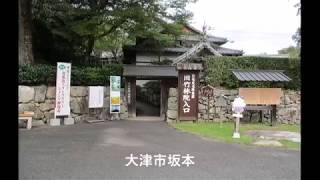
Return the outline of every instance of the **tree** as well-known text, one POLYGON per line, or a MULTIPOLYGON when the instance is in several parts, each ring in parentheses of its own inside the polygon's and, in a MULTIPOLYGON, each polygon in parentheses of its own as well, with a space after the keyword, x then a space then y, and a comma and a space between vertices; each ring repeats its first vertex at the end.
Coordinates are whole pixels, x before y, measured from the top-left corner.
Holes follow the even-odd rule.
POLYGON ((19 19, 18 17, 19 25, 19 64, 33 64, 34 62, 33 52, 32 39, 32 18, 31 14, 32 4, 32 0, 20 0, 18 1, 19 11, 19 19))
MULTIPOLYGON (((301 31, 300 27, 299 27, 296 32, 292 37, 293 40, 297 43, 297 47, 300 48, 301 46, 301 31)), ((297 16, 301 14, 301 3, 298 3, 293 6, 298 8, 297 15, 297 16)))
POLYGON ((73 44, 75 50, 84 56, 90 56, 94 48, 97 41, 103 41, 110 42, 111 47, 113 43, 123 39, 123 33, 128 37, 153 37, 159 40, 166 40, 171 38, 165 37, 161 32, 168 31, 171 36, 175 36, 177 31, 173 30, 171 24, 165 21, 159 19, 169 19, 175 23, 186 21, 192 14, 185 9, 187 3, 194 2, 196 0, 34 0, 34 6, 33 11, 34 19, 45 24, 54 36, 58 36, 73 44), (119 32, 121 36, 118 38, 119 32))
POLYGON ((278 51, 278 54, 288 54, 290 58, 299 58, 300 54, 300 48, 292 46, 287 47, 289 48, 284 48, 278 51))
POLYGON ((301 31, 300 27, 299 27, 296 32, 292 37, 292 38, 296 43, 297 47, 300 48, 301 46, 301 31))
POLYGON ((118 58, 121 53, 122 49, 122 46, 125 45, 133 43, 134 41, 133 39, 129 37, 129 35, 122 30, 116 30, 116 31, 112 33, 107 36, 101 38, 96 41, 94 49, 105 51, 110 51, 112 54, 115 61, 116 61, 120 60, 118 58))

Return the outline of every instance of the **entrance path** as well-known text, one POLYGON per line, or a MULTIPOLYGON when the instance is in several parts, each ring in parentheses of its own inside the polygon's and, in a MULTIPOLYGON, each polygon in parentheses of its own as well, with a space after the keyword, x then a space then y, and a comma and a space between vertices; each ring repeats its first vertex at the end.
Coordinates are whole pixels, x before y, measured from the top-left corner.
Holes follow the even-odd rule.
POLYGON ((136 101, 136 110, 137 116, 160 116, 160 106, 158 107, 156 107, 152 105, 139 101, 136 101))
POLYGON ((285 150, 276 148, 267 148, 234 144, 229 144, 206 139, 190 134, 178 131, 170 127, 164 122, 142 122, 122 121, 109 121, 105 123, 97 124, 77 124, 69 126, 51 127, 40 127, 29 130, 19 129, 19 179, 30 179, 37 180, 60 179, 88 180, 123 179, 214 179, 222 180, 227 179, 240 179, 257 180, 266 179, 270 180, 285 179, 300 179, 300 151, 285 150), (188 167, 184 165, 180 167, 171 167, 167 165, 163 167, 144 167, 124 166, 129 162, 124 158, 131 153, 135 156, 148 153, 152 155, 161 154, 165 155, 172 154, 190 155, 196 157, 192 160, 196 163, 188 167))

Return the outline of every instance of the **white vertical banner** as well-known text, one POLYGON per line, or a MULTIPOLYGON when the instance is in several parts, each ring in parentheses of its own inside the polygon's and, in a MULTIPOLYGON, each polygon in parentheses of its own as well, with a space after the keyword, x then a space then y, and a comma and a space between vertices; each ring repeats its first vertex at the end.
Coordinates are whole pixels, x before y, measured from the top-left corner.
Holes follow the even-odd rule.
POLYGON ((110 113, 120 113, 120 108, 121 100, 120 96, 121 86, 121 77, 119 76, 110 76, 110 113))
POLYGON ((56 87, 56 98, 55 113, 55 117, 58 116, 69 116, 70 114, 70 91, 71 71, 71 63, 64 63, 58 62, 57 65, 56 87))
POLYGON ((101 108, 103 107, 104 95, 104 87, 102 86, 89 86, 89 108, 101 108))

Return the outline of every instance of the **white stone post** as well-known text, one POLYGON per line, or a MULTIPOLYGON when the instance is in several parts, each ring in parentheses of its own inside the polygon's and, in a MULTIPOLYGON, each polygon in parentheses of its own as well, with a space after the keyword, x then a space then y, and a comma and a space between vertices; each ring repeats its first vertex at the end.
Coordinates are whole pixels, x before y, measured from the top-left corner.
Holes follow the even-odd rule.
POLYGON ((240 120, 241 114, 236 114, 234 115, 236 118, 235 117, 234 128, 233 138, 240 138, 239 128, 240 122, 240 120))

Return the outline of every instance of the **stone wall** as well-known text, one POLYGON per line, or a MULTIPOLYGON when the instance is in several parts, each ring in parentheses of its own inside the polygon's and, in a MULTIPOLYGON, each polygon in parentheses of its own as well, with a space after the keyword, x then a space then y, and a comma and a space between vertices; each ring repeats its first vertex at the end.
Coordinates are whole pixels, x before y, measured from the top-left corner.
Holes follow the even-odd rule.
POLYGON ((176 120, 178 116, 178 93, 176 88, 170 88, 169 91, 168 102, 167 106, 167 110, 166 117, 168 122, 170 122, 176 120))
MULTIPOLYGON (((222 88, 214 88, 214 98, 210 99, 209 103, 210 105, 208 109, 208 101, 206 97, 201 97, 199 92, 199 97, 198 110, 199 108, 198 119, 200 121, 210 120, 215 121, 233 121, 234 117, 232 117, 231 103, 238 94, 238 90, 229 90, 222 88), (209 114, 207 113, 209 108, 209 114)), ((290 123, 300 124, 300 91, 284 90, 284 95, 281 99, 281 104, 277 106, 277 120, 282 123, 290 123)), ((167 121, 176 121, 178 114, 178 106, 177 89, 174 88, 170 88, 169 93, 167 113, 167 121)), ((259 113, 252 113, 252 121, 259 121, 259 113)), ((262 120, 270 122, 270 114, 265 112, 262 120)), ((245 115, 242 121, 248 121, 250 116, 249 113, 245 113, 245 115)))
MULTIPOLYGON (((19 95, 18 99, 19 103, 19 113, 26 111, 33 111, 35 114, 33 118, 37 124, 43 125, 47 123, 51 119, 54 117, 56 87, 48 87, 43 85, 41 86, 19 86, 19 95)), ((87 118, 102 118, 104 117, 109 118, 110 116, 109 109, 109 105, 110 87, 104 87, 104 102, 105 110, 103 111, 96 109, 90 109, 90 113, 89 115, 88 100, 89 100, 88 95, 89 87, 85 86, 71 86, 70 95, 70 99, 71 117, 74 118, 76 123, 81 122, 87 118)), ((127 107, 126 103, 123 88, 121 91, 121 109, 120 118, 127 118, 128 116, 127 107)))

